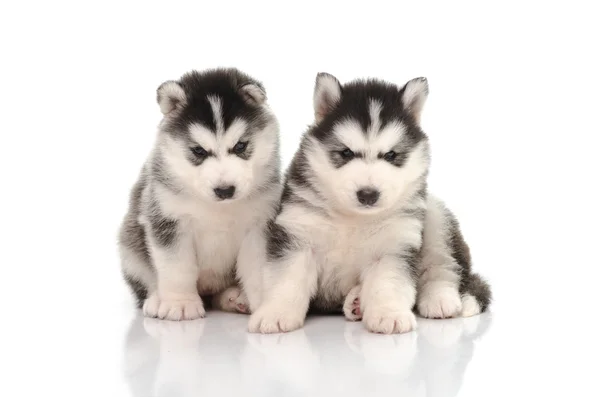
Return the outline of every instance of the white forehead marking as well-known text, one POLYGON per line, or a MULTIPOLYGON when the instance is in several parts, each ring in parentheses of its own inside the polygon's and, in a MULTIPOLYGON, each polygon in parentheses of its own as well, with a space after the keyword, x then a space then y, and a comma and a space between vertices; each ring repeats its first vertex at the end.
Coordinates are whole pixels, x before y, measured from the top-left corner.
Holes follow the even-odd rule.
POLYGON ((369 127, 368 134, 369 140, 371 140, 376 136, 379 131, 381 127, 380 113, 382 109, 382 105, 378 100, 371 99, 369 102, 369 114, 371 122, 369 127))
POLYGON ((223 126, 221 99, 216 96, 208 96, 207 99, 209 101, 213 114, 214 121, 216 126, 216 130, 217 136, 224 133, 223 126))
POLYGON ((237 143, 247 130, 247 123, 244 119, 236 118, 229 127, 222 137, 219 137, 220 144, 224 146, 226 151, 231 148, 237 143))
POLYGON ((378 134, 374 136, 371 145, 372 148, 375 153, 385 153, 389 151, 396 145, 403 140, 406 132, 406 127, 400 121, 394 121, 387 124, 378 134))
POLYGON ((357 152, 361 152, 366 149, 367 143, 364 133, 359 123, 356 120, 348 119, 336 124, 333 128, 333 132, 339 141, 346 145, 351 150, 357 152))
POLYGON ((390 122, 382 128, 380 114, 383 107, 380 101, 374 100, 369 100, 369 109, 370 125, 365 133, 357 120, 348 119, 336 124, 333 129, 333 132, 338 139, 352 151, 363 153, 367 159, 376 159, 380 153, 385 153, 389 151, 400 142, 401 142, 406 132, 406 127, 401 122, 397 121, 390 122))
POLYGON ((207 150, 215 151, 217 146, 216 136, 215 136, 214 132, 202 125, 203 124, 194 123, 189 126, 189 131, 192 139, 198 144, 207 150))
POLYGON ((406 127, 401 122, 397 121, 390 122, 382 128, 382 125, 380 115, 383 106, 381 102, 372 98, 369 104, 369 112, 371 123, 368 133, 369 145, 368 157, 376 157, 380 153, 385 153, 389 151, 402 140, 406 131, 406 127))
POLYGON ((231 148, 242 138, 247 129, 247 123, 244 119, 236 118, 224 134, 216 136, 214 132, 202 125, 197 123, 192 124, 188 127, 192 138, 197 144, 217 155, 226 155, 231 148))

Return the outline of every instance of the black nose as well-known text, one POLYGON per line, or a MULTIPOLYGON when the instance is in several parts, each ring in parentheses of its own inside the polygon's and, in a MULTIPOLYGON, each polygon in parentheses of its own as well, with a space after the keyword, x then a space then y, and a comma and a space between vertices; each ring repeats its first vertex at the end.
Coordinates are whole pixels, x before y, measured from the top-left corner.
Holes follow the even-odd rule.
POLYGON ((379 191, 372 189, 365 188, 367 189, 362 189, 358 191, 357 192, 357 197, 359 202, 363 205, 367 206, 371 206, 375 204, 377 202, 380 195, 379 191))
POLYGON ((221 186, 223 187, 218 187, 214 189, 215 194, 218 198, 223 199, 223 200, 232 198, 235 192, 235 187, 233 186, 221 186))

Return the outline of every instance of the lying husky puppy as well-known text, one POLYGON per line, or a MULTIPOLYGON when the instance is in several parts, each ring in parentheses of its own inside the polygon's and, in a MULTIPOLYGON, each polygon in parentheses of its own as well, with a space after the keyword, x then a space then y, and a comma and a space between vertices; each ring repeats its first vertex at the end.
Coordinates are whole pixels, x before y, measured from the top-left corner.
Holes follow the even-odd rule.
POLYGON ((164 117, 159 126, 156 143, 131 193, 129 210, 121 227, 119 242, 123 273, 145 315, 172 320, 193 319, 205 316, 205 309, 200 295, 212 295, 213 305, 225 310, 246 311, 235 283, 235 265, 242 240, 253 227, 262 228, 275 213, 281 191, 278 133, 278 123, 266 103, 266 96, 262 84, 234 68, 187 73, 178 81, 167 81, 158 88, 157 99, 164 117))
POLYGON ((263 235, 254 235, 254 247, 260 247, 259 240, 264 239, 264 253, 258 248, 251 254, 245 255, 240 270, 252 313, 249 323, 249 331, 268 333, 294 330, 302 326, 309 307, 325 311, 340 310, 346 298, 345 313, 352 319, 361 318, 369 331, 384 333, 400 333, 413 330, 417 323, 413 312, 419 288, 418 309, 426 317, 444 317, 475 314, 486 309, 491 297, 487 284, 471 271, 468 251, 453 215, 427 192, 427 177, 430 161, 428 139, 420 127, 420 115, 428 93, 428 84, 425 78, 412 79, 402 88, 378 80, 356 81, 342 86, 334 76, 318 74, 314 95, 315 123, 306 133, 288 171, 278 215, 268 225, 263 235), (262 256, 268 258, 265 266, 252 273, 249 258, 262 256))

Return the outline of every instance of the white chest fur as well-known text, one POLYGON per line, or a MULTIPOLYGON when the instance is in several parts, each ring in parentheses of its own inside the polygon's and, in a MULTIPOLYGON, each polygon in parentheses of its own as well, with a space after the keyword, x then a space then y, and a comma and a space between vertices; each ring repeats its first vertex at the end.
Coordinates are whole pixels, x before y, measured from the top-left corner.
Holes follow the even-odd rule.
POLYGON ((310 246, 318 269, 319 295, 331 298, 343 296, 358 283, 362 272, 385 255, 400 255, 409 247, 419 246, 421 239, 421 221, 411 217, 382 217, 330 218, 319 213, 311 212, 300 206, 290 206, 278 217, 278 222, 292 233, 310 246))
POLYGON ((207 203, 182 197, 176 195, 163 193, 161 199, 161 209, 170 215, 180 220, 183 227, 183 233, 193 240, 193 245, 196 255, 197 264, 201 272, 207 272, 219 274, 231 273, 237 257, 242 241, 250 229, 264 222, 272 211, 273 203, 263 197, 256 200, 242 200, 233 202, 207 203))
POLYGON ((201 270, 210 269, 218 272, 230 270, 235 263, 238 252, 242 241, 245 235, 254 224, 258 221, 255 216, 252 216, 240 208, 230 208, 229 210, 211 211, 203 211, 193 215, 190 224, 190 231, 194 237, 194 245, 197 258, 197 262, 201 270))

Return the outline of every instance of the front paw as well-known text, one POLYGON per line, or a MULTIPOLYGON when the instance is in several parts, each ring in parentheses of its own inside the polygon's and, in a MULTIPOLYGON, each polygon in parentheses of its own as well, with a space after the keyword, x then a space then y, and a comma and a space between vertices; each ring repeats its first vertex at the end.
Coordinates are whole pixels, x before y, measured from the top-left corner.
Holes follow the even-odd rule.
POLYGON ((417 308, 420 315, 426 318, 439 319, 455 317, 459 315, 462 309, 462 304, 460 296, 457 289, 452 287, 445 286, 443 287, 425 287, 423 292, 418 298, 417 308))
POLYGON ((155 293, 150 296, 145 302, 143 308, 144 316, 176 321, 185 320, 194 320, 205 316, 205 310, 202 301, 198 295, 192 294, 184 296, 179 296, 176 298, 170 297, 162 299, 155 293))
POLYGON ((363 322, 368 330, 370 332, 387 334, 398 333, 405 333, 411 331, 416 328, 416 317, 410 310, 396 311, 370 310, 366 310, 363 317, 363 322))
POLYGON ((249 332, 254 333, 261 333, 265 334, 272 333, 289 332, 300 328, 303 326, 305 318, 305 313, 296 311, 289 307, 280 308, 274 307, 260 307, 250 318, 248 328, 249 332))

